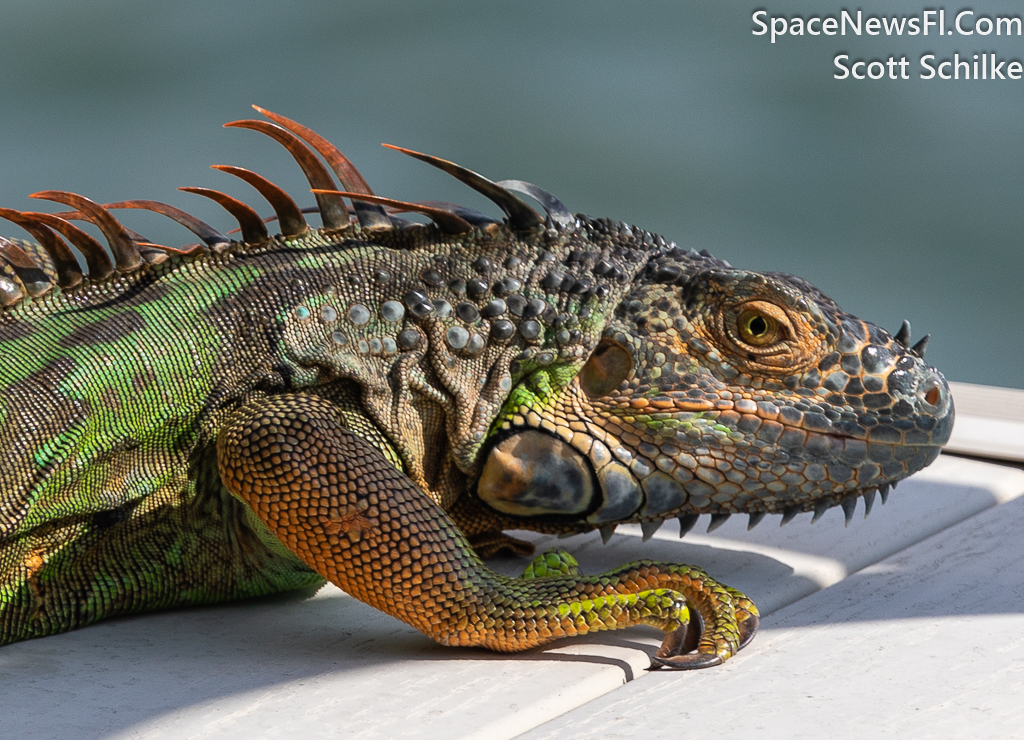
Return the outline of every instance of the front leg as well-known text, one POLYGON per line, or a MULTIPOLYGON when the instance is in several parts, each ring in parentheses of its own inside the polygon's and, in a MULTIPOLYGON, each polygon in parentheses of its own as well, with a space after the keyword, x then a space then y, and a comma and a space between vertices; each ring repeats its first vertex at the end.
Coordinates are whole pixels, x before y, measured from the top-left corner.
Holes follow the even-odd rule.
POLYGON ((320 574, 356 598, 415 627, 442 644, 485 647, 501 651, 519 651, 562 637, 641 624, 655 626, 668 633, 657 663, 680 669, 720 664, 748 641, 756 627, 756 610, 746 598, 690 566, 640 561, 598 576, 583 576, 570 572, 530 578, 508 578, 486 568, 448 516, 374 447, 348 430, 336 405, 314 396, 290 395, 260 399, 241 408, 221 431, 218 441, 219 470, 226 486, 249 505, 290 550, 320 574), (689 641, 680 638, 689 619, 687 602, 699 611, 705 627, 695 655, 681 655, 689 641))

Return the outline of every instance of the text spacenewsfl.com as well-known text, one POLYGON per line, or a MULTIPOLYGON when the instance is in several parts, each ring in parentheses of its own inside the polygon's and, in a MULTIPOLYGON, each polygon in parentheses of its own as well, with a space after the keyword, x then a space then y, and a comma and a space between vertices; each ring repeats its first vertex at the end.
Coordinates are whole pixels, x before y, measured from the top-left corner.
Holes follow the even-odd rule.
MULTIPOLYGON (((970 9, 963 9, 947 14, 944 8, 923 10, 919 15, 885 17, 841 10, 838 16, 815 16, 804 18, 799 16, 771 15, 765 9, 754 11, 752 18, 754 24, 753 35, 769 37, 772 44, 782 36, 944 36, 980 37, 986 40, 990 37, 1020 37, 1023 33, 1021 16, 981 15, 970 9)), ((925 53, 918 60, 917 76, 921 79, 1020 80, 1024 75, 1024 64, 1017 58, 1007 59, 990 50, 962 55, 958 52, 938 58, 935 53, 925 53)), ((834 57, 834 79, 911 80, 911 64, 905 55, 891 55, 886 59, 851 59, 849 54, 841 53, 834 57)))

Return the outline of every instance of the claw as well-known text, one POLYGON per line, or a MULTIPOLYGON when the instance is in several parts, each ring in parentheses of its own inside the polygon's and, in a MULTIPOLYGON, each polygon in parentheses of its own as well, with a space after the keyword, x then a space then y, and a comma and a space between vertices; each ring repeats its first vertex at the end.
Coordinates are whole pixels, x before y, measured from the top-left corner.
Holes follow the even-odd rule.
POLYGON ((721 656, 708 653, 694 653, 691 655, 680 655, 673 658, 660 658, 656 656, 650 659, 650 668, 667 668, 670 670, 695 670, 699 668, 710 668, 725 662, 721 656))
MULTIPOLYGON (((686 624, 667 634, 657 653, 652 657, 650 670, 664 669, 669 670, 695 670, 721 665, 730 655, 723 656, 719 654, 705 651, 697 652, 704 627, 703 623, 694 612, 695 624, 686 624)), ((745 629, 750 622, 750 618, 739 625, 740 640, 736 651, 750 643, 757 631, 758 621, 755 615, 750 630, 745 629)))
POLYGON ((738 650, 745 648, 753 639, 756 635, 759 629, 759 614, 755 612, 751 612, 745 620, 740 623, 740 640, 738 650))
POLYGON ((749 516, 748 527, 747 525, 748 532, 754 528, 763 520, 766 515, 766 512, 752 512, 749 516))
POLYGON ((793 520, 797 514, 798 514, 802 511, 798 504, 783 508, 783 514, 780 523, 780 527, 784 526, 793 520))
POLYGON ((831 501, 827 498, 823 498, 816 503, 813 516, 811 522, 813 524, 817 522, 832 505, 831 501))
MULTIPOLYGON (((656 653, 651 660, 651 670, 656 670, 663 667, 672 670, 685 670, 684 664, 681 659, 699 649, 700 639, 703 629, 703 623, 698 612, 690 611, 691 621, 682 624, 672 632, 666 633, 662 643, 656 653)), ((692 666, 697 668, 706 666, 692 666)))
POLYGON ((882 504, 886 505, 890 490, 890 484, 886 483, 878 487, 878 492, 881 498, 882 504))
MULTIPOLYGON (((667 658, 684 655, 697 649, 701 630, 697 624, 697 629, 692 629, 690 623, 685 623, 673 631, 666 634, 663 641, 656 654, 657 658, 667 658)), ((652 667, 655 665, 652 660, 652 667)))
POLYGON ((663 668, 671 670, 693 670, 717 666, 722 664, 724 660, 720 655, 706 653, 697 653, 666 658, 655 656, 651 658, 651 669, 663 668))
POLYGON ((704 668, 720 664, 748 645, 757 633, 759 626, 759 612, 751 600, 735 588, 717 584, 730 597, 714 605, 695 606, 687 610, 691 621, 668 633, 652 661, 652 669, 663 668, 682 670, 704 668))

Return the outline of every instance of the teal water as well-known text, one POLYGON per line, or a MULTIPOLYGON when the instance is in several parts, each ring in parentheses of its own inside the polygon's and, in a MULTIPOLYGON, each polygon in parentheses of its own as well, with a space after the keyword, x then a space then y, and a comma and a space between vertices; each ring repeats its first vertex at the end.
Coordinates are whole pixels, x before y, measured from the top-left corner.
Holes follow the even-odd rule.
MULTIPOLYGON (((0 2, 0 206, 40 209, 26 194, 43 189, 69 189, 102 201, 139 197, 167 200, 227 229, 230 219, 197 197, 174 191, 180 185, 218 187, 259 205, 258 195, 206 165, 222 163, 251 167, 302 197, 307 186, 281 147, 253 132, 219 129, 222 122, 251 116, 255 102, 308 124, 342 147, 380 194, 398 198, 452 200, 492 210, 485 200, 430 168, 377 146, 385 141, 451 158, 496 179, 520 178, 550 189, 576 211, 626 220, 749 268, 795 272, 821 287, 848 310, 895 330, 906 317, 918 334, 932 333, 927 357, 952 379, 1024 388, 1024 324, 1019 299, 1024 257, 1024 81, 834 81, 832 58, 839 53, 866 59, 907 55, 915 78, 918 57, 929 50, 939 58, 983 52, 1024 60, 1023 37, 781 37, 775 44, 751 34, 754 4, 567 2, 164 2, 0 2)), ((191 241, 187 232, 137 213, 124 220, 153 240, 174 244, 191 241)), ((839 3, 786 1, 767 8, 773 15, 839 15, 839 3)), ((870 14, 922 13, 922 4, 876 0, 845 8, 870 14)), ((1019 4, 1006 1, 975 8, 978 14, 1023 14, 1019 4)))

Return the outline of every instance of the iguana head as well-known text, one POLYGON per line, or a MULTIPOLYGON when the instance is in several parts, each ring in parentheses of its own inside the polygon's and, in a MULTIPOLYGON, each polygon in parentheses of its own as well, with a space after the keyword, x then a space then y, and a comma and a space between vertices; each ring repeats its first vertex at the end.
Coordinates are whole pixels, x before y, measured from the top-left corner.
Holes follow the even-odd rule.
POLYGON ((849 520, 861 496, 869 509, 879 489, 885 497, 891 485, 932 463, 949 437, 955 412, 944 376, 923 361, 925 339, 910 348, 908 323, 895 335, 842 311, 833 301, 801 279, 789 275, 739 270, 706 254, 675 248, 653 255, 607 320, 599 341, 579 371, 562 383, 526 378, 506 405, 477 487, 481 502, 508 516, 565 523, 567 531, 600 528, 609 535, 615 523, 640 521, 649 534, 666 518, 679 517, 685 530, 702 514, 750 513, 753 526, 767 513, 782 513, 785 521, 805 510, 818 515, 840 503, 849 520))

